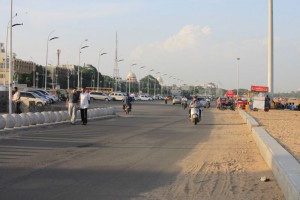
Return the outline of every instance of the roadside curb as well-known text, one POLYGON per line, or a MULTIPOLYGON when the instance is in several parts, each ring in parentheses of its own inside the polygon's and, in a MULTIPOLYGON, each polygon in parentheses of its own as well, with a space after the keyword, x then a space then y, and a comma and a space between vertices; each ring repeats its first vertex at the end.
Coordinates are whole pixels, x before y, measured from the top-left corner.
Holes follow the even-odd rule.
POLYGON ((272 137, 269 134, 264 128, 260 126, 258 122, 251 116, 243 110, 239 110, 239 113, 244 120, 246 121, 248 126, 251 130, 254 139, 259 149, 262 156, 269 167, 272 171, 284 195, 287 200, 300 200, 300 165, 298 161, 288 152, 272 137))

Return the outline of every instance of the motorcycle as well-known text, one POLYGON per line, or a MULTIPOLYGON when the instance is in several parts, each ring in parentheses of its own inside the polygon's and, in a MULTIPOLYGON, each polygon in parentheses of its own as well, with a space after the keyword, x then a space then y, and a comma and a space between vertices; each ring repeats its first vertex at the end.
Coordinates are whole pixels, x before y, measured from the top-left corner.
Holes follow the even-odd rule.
POLYGON ((187 101, 183 101, 182 104, 183 109, 185 110, 187 107, 187 101))
POLYGON ((200 122, 201 118, 200 114, 201 116, 200 109, 198 108, 192 107, 191 110, 190 114, 190 118, 191 122, 195 125, 197 125, 198 122, 200 122))
POLYGON ((129 105, 127 104, 125 104, 124 110, 126 114, 127 116, 131 110, 129 105))

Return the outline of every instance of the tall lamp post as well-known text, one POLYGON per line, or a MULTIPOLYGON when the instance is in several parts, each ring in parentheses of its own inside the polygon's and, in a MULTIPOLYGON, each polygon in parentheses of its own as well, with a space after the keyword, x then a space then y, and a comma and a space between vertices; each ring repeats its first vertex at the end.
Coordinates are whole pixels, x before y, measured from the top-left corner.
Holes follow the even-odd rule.
MULTIPOLYGON (((141 84, 141 80, 140 71, 139 73, 139 81, 140 79, 139 84, 139 94, 141 94, 140 89, 141 84)), ((143 66, 138 69, 142 69, 146 67, 147 66, 143 66)))
POLYGON ((239 62, 240 58, 237 58, 237 96, 239 96, 239 62))
POLYGON ((78 84, 77 88, 79 91, 80 87, 80 59, 81 49, 83 49, 88 47, 90 46, 82 46, 84 42, 88 41, 88 39, 84 39, 86 40, 82 41, 79 47, 79 59, 78 70, 77 74, 78 72, 78 84))
MULTIPOLYGON (((162 79, 162 81, 161 84, 162 82, 161 89, 161 96, 163 96, 163 86, 164 84, 162 79)), ((168 74, 164 74, 161 76, 166 76, 168 74)))
POLYGON ((38 78, 39 72, 34 72, 36 73, 36 77, 34 81, 36 81, 36 86, 35 84, 36 88, 38 88, 38 84, 39 76, 38 78))
POLYGON ((273 37, 273 0, 269 0, 269 4, 268 8, 269 12, 268 17, 268 85, 269 89, 270 97, 273 98, 274 92, 274 65, 273 67, 274 58, 273 51, 274 53, 273 42, 274 44, 273 37))
POLYGON ((153 71, 154 71, 154 69, 150 69, 152 70, 149 70, 148 79, 147 92, 148 95, 150 95, 149 92, 149 80, 150 72, 153 71))
POLYGON ((108 53, 101 53, 102 50, 100 50, 98 62, 98 70, 97 75, 98 73, 97 78, 97 91, 99 91, 99 76, 100 70, 99 72, 100 68, 100 58, 103 54, 104 55, 108 53))
MULTIPOLYGON (((132 85, 130 85, 132 78, 133 77, 129 77, 128 84, 129 82, 129 94, 131 93, 131 89, 130 86, 132 85)), ((130 66, 136 66, 138 64, 135 63, 130 66)), ((131 68, 130 71, 131 73, 131 68)))
MULTIPOLYGON (((115 91, 117 91, 118 87, 118 78, 120 77, 116 77, 115 84, 115 91)), ((120 61, 124 61, 124 59, 118 59, 117 58, 116 63, 122 62, 120 61)))
MULTIPOLYGON (((7 66, 7 56, 8 58, 7 52, 8 46, 7 48, 8 44, 8 34, 11 22, 12 22, 11 20, 15 17, 17 16, 17 12, 8 23, 7 26, 7 32, 6 39, 6 43, 5 54, 6 52, 5 59, 5 69, 4 84, 2 85, 6 85, 6 80, 7 66)), ((15 23, 12 27, 15 25, 16 25, 15 23)), ((20 25, 22 24, 17 24, 20 25)))
POLYGON ((50 38, 51 34, 55 31, 54 30, 50 32, 47 39, 47 45, 46 54, 46 58, 45 73, 45 78, 44 76, 45 80, 45 91, 47 88, 47 74, 48 60, 48 48, 49 44, 48 46, 49 41, 50 41, 60 38, 58 37, 54 37, 50 38))
MULTIPOLYGON (((156 96, 156 90, 157 78, 155 76, 155 80, 154 91, 154 96, 156 96)), ((161 73, 159 72, 155 73, 157 74, 161 73)))

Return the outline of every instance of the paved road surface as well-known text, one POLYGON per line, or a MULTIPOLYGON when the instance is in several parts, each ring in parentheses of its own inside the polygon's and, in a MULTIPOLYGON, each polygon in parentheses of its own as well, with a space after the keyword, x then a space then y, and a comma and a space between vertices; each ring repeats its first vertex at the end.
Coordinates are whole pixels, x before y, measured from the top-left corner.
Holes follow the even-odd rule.
POLYGON ((237 113, 232 111, 220 111, 216 109, 206 109, 201 123, 197 126, 193 125, 188 121, 187 114, 180 106, 165 105, 161 102, 136 102, 133 107, 133 112, 127 116, 119 110, 119 117, 107 120, 90 121, 87 126, 78 125, 74 126, 68 124, 36 128, 21 133, 5 139, 0 140, 0 199, 19 200, 33 199, 54 200, 111 199, 115 200, 144 199, 257 199, 284 199, 282 194, 272 174, 262 159, 251 137, 250 132, 237 113), (260 182, 261 175, 270 178, 270 182, 260 182))

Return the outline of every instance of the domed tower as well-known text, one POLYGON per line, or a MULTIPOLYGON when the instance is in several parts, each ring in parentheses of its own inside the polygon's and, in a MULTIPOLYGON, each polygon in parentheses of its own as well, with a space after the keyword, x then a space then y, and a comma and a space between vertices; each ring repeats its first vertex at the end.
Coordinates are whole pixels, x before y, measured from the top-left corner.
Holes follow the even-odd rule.
POLYGON ((157 78, 157 82, 158 81, 160 85, 163 85, 163 80, 161 76, 158 76, 157 78))
POLYGON ((137 83, 137 79, 135 74, 133 72, 129 72, 127 76, 127 80, 126 78, 127 82, 133 83, 137 83))

